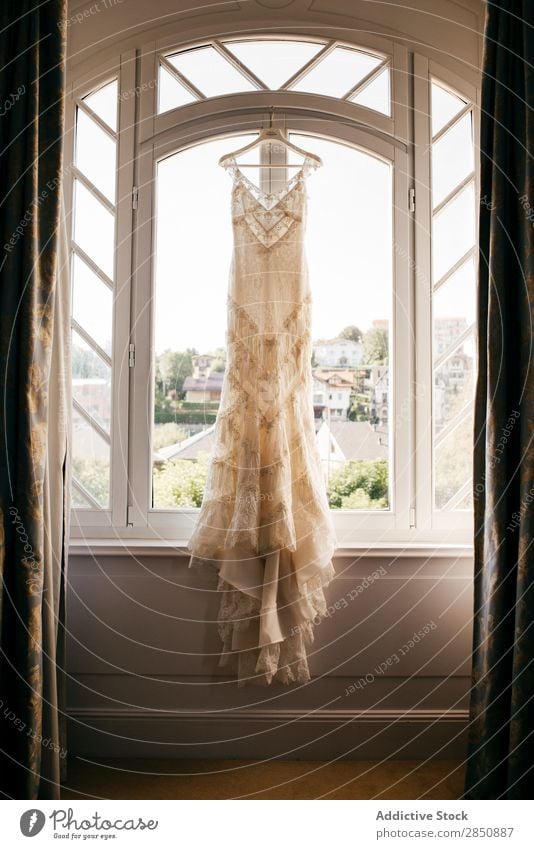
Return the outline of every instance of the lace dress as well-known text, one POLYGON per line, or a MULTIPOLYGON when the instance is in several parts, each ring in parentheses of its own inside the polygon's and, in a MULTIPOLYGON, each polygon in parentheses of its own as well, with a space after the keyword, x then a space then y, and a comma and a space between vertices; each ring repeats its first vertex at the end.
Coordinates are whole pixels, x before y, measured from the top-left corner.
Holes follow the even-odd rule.
POLYGON ((265 194, 244 176, 234 161, 229 165, 233 177, 232 212, 234 243, 228 298, 227 362, 215 432, 215 443, 199 518, 189 544, 192 566, 212 565, 218 570, 221 599, 218 622, 223 645, 221 665, 230 664, 240 683, 306 682, 310 677, 305 646, 313 640, 313 622, 325 612, 324 588, 334 576, 332 557, 336 543, 315 436, 311 364, 311 300, 303 241, 306 211, 305 177, 314 164, 306 159, 298 173, 277 194, 265 194))

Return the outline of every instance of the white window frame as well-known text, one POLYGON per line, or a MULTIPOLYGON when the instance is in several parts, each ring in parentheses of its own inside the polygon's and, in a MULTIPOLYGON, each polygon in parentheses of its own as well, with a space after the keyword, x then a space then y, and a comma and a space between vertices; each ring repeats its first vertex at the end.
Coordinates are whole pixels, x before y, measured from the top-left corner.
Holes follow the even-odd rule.
MULTIPOLYGON (((473 85, 403 45, 377 37, 359 38, 352 46, 380 53, 390 59, 392 110, 391 118, 355 104, 300 92, 255 92, 218 97, 156 115, 156 78, 160 54, 187 47, 172 36, 122 54, 119 60, 77 78, 70 91, 67 161, 71 161, 76 96, 80 98, 117 74, 120 93, 117 210, 117 253, 113 356, 112 477, 110 510, 72 510, 72 539, 139 541, 164 548, 184 546, 198 515, 198 510, 150 510, 152 471, 150 442, 153 413, 153 338, 152 334, 155 164, 160 158, 210 138, 257 130, 270 114, 271 107, 291 125, 292 115, 300 117, 297 131, 320 135, 354 146, 388 161, 393 165, 393 232, 394 294, 392 308, 392 387, 390 399, 391 442, 395 444, 390 472, 392 509, 385 511, 333 511, 341 548, 398 547, 450 544, 465 548, 470 543, 471 520, 459 513, 436 516, 431 507, 431 437, 424 433, 431 414, 431 395, 420 387, 431 387, 431 313, 427 294, 415 286, 415 267, 423 269, 430 282, 430 195, 429 156, 422 160, 421 142, 430 143, 428 109, 431 73, 476 102, 477 92, 473 85), (129 344, 135 344, 135 368, 128 368, 129 344), (410 189, 416 188, 415 213, 411 208, 410 189), (134 186, 138 192, 132 204, 134 186)), ((288 38, 299 38, 288 29, 288 38)))
MULTIPOLYGON (((431 148, 431 88, 432 78, 442 82, 473 105, 474 145, 478 151, 478 115, 479 93, 477 88, 443 65, 418 54, 414 57, 414 102, 420 106, 415 111, 415 137, 422 140, 415 148, 414 173, 417 200, 415 214, 415 261, 418 273, 415 291, 416 314, 415 321, 417 343, 416 348, 416 372, 417 378, 416 427, 417 437, 416 460, 416 523, 422 534, 435 537, 439 535, 444 539, 470 538, 473 525, 471 510, 442 511, 434 509, 433 476, 434 472, 432 415, 433 397, 432 326, 432 278, 431 245, 432 221, 431 148), (423 139, 428 140, 425 146, 423 139)), ((475 155, 475 190, 478 197, 479 183, 479 170, 475 155)))

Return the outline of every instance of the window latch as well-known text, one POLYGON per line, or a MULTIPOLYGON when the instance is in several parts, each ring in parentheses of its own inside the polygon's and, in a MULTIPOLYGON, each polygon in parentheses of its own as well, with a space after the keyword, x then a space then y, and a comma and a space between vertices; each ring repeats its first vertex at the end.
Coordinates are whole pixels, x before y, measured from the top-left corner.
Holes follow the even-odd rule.
POLYGON ((133 186, 132 191, 132 207, 134 210, 138 208, 139 192, 139 187, 135 186, 133 186))
POLYGON ((410 188, 409 191, 409 198, 408 203, 409 211, 411 212, 415 212, 415 188, 410 188))
POLYGON ((133 368, 135 365, 135 344, 130 342, 129 346, 128 359, 128 364, 129 368, 133 368))

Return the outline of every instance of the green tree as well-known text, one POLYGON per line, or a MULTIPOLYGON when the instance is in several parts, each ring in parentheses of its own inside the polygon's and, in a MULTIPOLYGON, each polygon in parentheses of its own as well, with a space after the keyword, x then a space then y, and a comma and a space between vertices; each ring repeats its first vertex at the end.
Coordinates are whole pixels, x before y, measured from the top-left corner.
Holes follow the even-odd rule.
POLYGON ((103 507, 107 507, 109 499, 109 475, 110 473, 109 462, 101 459, 92 458, 72 457, 72 474, 96 500, 103 507))
POLYGON ((356 342, 362 342, 362 332, 357 326, 353 325, 349 325, 343 329, 339 335, 339 338, 350 340, 356 342))
POLYGON ((215 359, 212 365, 211 370, 213 372, 224 372, 226 365, 227 353, 225 348, 219 347, 214 352, 215 359))
POLYGON ((85 349, 73 343, 71 352, 72 360, 72 376, 75 378, 104 378, 109 377, 109 368, 96 353, 89 349, 85 349))
POLYGON ((334 509, 362 508, 383 509, 388 506, 388 465, 386 460, 349 460, 331 476, 328 486, 328 496, 330 507, 334 509))
POLYGON ((170 390, 174 389, 177 394, 181 394, 185 378, 193 374, 192 357, 195 352, 194 348, 183 351, 172 351, 168 349, 156 358, 156 380, 159 384, 164 395, 166 395, 170 390))
POLYGON ((162 448, 169 446, 182 441, 188 437, 186 431, 174 422, 169 422, 162 424, 156 424, 154 428, 153 443, 153 449, 157 451, 162 448))
POLYGON ((381 328, 373 327, 368 330, 363 336, 363 349, 364 363, 367 365, 374 364, 383 365, 388 363, 388 335, 387 331, 381 328))
POLYGON ((154 506, 159 508, 180 507, 200 507, 201 505, 207 477, 209 454, 205 452, 199 452, 196 461, 179 459, 168 461, 163 467, 154 469, 153 478, 153 496, 154 506))

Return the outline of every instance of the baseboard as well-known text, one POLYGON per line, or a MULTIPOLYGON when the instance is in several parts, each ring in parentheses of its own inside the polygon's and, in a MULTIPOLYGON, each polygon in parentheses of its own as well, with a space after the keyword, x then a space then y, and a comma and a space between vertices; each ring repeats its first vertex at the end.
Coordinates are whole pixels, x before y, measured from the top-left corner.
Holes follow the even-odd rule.
POLYGON ((329 760, 340 758, 357 760, 398 759, 463 759, 466 753, 468 714, 467 710, 335 710, 323 709, 305 712, 294 710, 262 710, 178 711, 78 708, 68 712, 68 750, 70 756, 117 757, 230 758, 248 759, 329 760))

